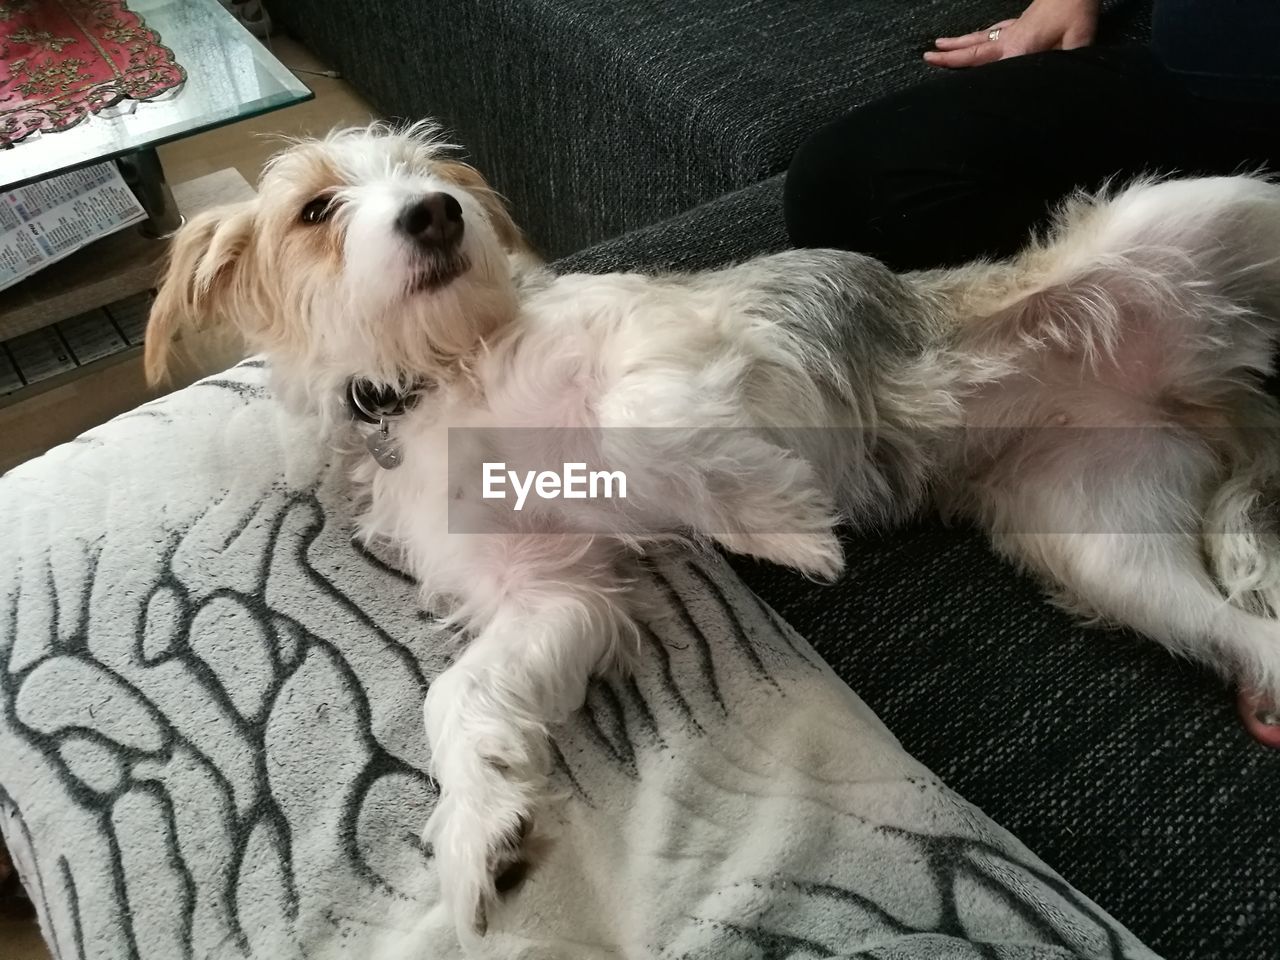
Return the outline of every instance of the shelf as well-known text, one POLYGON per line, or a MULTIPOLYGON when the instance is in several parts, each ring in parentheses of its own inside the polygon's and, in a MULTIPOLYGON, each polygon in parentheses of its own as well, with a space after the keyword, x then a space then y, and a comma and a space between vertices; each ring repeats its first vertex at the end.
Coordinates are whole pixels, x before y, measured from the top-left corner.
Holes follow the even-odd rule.
MULTIPOLYGON (((168 243, 144 237, 134 226, 96 241, 67 258, 0 293, 0 342, 155 287, 168 243)), ((173 193, 180 210, 186 218, 211 207, 253 198, 253 189, 236 170, 225 169, 173 187, 173 193)))

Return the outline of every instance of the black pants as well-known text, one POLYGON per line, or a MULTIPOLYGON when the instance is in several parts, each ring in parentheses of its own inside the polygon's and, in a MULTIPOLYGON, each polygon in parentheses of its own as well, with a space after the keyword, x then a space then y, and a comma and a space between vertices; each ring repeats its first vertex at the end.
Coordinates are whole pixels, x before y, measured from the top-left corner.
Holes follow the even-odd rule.
POLYGON ((1127 179, 1145 173, 1220 174, 1280 167, 1280 109, 1273 105, 1198 99, 1144 47, 1112 47, 1036 54, 948 74, 861 108, 814 134, 797 152, 787 178, 784 207, 788 230, 796 246, 844 248, 870 254, 901 270, 960 264, 980 256, 1000 257, 1016 252, 1062 198, 1077 188, 1096 189, 1112 178, 1127 179))

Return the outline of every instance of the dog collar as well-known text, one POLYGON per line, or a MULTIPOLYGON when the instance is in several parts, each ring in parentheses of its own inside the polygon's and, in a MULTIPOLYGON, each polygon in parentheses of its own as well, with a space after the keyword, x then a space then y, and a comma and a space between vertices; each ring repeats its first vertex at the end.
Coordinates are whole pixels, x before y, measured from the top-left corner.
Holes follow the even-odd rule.
POLYGON ((364 378, 352 378, 346 384, 346 399, 347 407, 353 418, 369 424, 380 424, 387 420, 402 416, 416 404, 419 397, 428 386, 423 382, 417 382, 406 391, 400 392, 389 387, 379 386, 364 378))
POLYGON ((391 435, 391 424, 414 406, 421 394, 432 386, 428 381, 418 381, 405 391, 382 387, 362 378, 351 378, 346 386, 346 402, 353 419, 377 426, 377 430, 365 439, 366 449, 379 466, 389 471, 402 464, 403 448, 397 439, 391 435))

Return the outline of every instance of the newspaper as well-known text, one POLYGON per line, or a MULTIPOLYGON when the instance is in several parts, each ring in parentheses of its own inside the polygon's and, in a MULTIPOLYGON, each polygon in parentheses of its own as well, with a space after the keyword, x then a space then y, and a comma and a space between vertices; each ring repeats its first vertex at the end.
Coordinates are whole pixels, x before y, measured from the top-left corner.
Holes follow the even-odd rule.
POLYGON ((112 162, 105 162, 0 194, 0 289, 4 289, 80 249, 95 240, 146 218, 145 212, 112 162))

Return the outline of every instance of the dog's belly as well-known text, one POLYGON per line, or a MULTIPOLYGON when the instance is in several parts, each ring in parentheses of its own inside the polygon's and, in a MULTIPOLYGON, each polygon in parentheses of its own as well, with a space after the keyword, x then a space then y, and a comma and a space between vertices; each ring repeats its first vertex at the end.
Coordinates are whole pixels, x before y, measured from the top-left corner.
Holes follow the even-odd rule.
POLYGON ((1155 323, 1133 322, 1103 358, 1065 350, 1046 350, 1020 374, 983 388, 966 403, 966 431, 958 447, 966 490, 960 495, 996 533, 1152 532, 1144 502, 1154 481, 1162 493, 1190 505, 1202 504, 1220 471, 1223 453, 1230 440, 1222 404, 1228 384, 1197 374, 1198 351, 1155 323))

